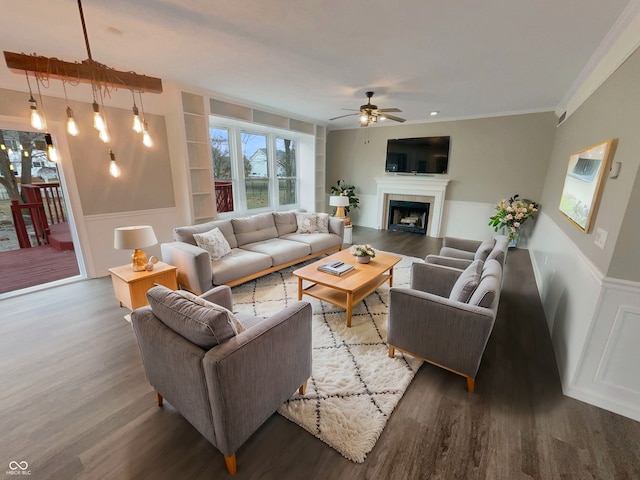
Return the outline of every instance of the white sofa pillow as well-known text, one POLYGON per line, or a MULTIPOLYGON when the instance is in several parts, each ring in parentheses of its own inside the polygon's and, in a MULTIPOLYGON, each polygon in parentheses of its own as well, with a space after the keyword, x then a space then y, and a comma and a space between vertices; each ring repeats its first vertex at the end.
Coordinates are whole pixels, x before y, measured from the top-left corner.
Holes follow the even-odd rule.
POLYGON ((201 234, 194 234, 193 236, 196 242, 197 246, 207 251, 212 260, 216 261, 231 253, 231 247, 218 227, 217 227, 209 231, 201 234))

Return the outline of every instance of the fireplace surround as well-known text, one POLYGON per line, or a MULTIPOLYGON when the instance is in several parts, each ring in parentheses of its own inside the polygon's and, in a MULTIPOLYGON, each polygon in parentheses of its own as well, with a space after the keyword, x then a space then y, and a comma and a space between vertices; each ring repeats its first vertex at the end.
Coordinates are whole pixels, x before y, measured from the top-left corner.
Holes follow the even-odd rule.
POLYGON ((379 230, 387 229, 387 204, 390 196, 395 195, 405 196, 432 197, 432 201, 430 201, 430 213, 431 217, 427 227, 427 235, 434 237, 440 237, 441 233, 446 189, 450 179, 446 178, 415 175, 389 175, 384 177, 375 178, 377 185, 377 220, 376 225, 379 230))

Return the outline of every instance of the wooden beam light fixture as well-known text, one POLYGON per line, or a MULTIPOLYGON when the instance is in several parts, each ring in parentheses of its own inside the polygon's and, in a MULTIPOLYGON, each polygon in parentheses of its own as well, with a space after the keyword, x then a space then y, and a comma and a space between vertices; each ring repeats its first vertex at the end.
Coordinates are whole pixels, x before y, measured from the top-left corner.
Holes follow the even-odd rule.
MULTIPOLYGON (((66 98, 66 83, 73 85, 88 83, 92 85, 94 118, 94 126, 99 133, 99 138, 106 143, 110 143, 104 111, 103 97, 109 95, 109 91, 121 88, 130 90, 134 99, 133 111, 134 119, 134 131, 143 135, 143 145, 151 147, 152 143, 144 116, 144 107, 141 118, 135 100, 135 91, 140 95, 140 103, 142 107, 142 93, 162 93, 162 80, 158 78, 117 70, 94 60, 92 56, 83 11, 81 0, 77 1, 88 58, 80 62, 70 62, 51 57, 46 57, 35 54, 28 54, 3 51, 7 67, 17 73, 26 73, 30 96, 29 101, 33 127, 39 129, 46 129, 46 119, 40 93, 40 85, 47 86, 49 78, 62 80, 66 98), (37 83, 41 112, 37 110, 37 103, 33 96, 29 82, 29 72, 34 75, 37 83), (41 120, 38 125, 33 124, 33 119, 39 116, 41 120)), ((72 112, 67 100, 68 133, 75 136, 78 132, 72 112)), ((109 147, 109 154, 112 166, 115 165, 115 156, 109 147)))

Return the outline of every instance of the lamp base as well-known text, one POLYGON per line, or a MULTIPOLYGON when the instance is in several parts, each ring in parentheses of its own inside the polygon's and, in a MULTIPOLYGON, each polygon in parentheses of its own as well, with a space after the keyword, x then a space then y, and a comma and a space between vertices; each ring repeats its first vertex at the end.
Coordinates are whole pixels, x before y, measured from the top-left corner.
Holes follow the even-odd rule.
POLYGON ((338 206, 335 213, 335 217, 342 218, 346 217, 345 211, 345 207, 341 206, 338 206))
POLYGON ((145 252, 140 249, 135 249, 132 255, 132 261, 131 266, 133 270, 137 272, 146 270, 145 265, 146 267, 147 261, 147 256, 145 252))

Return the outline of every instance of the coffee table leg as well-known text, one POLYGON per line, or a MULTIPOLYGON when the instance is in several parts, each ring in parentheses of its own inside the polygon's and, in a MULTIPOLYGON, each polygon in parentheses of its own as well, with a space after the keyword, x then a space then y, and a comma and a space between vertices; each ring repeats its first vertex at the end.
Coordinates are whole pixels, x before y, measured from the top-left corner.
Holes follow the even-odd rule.
POLYGON ((302 300, 303 291, 302 278, 298 277, 298 301, 302 300))
POLYGON ((353 304, 353 293, 348 291, 347 295, 347 299, 346 320, 346 325, 347 327, 351 327, 352 312, 353 304))
POLYGON ((393 285, 393 273, 394 267, 390 267, 392 268, 389 271, 389 287, 391 288, 393 285))

